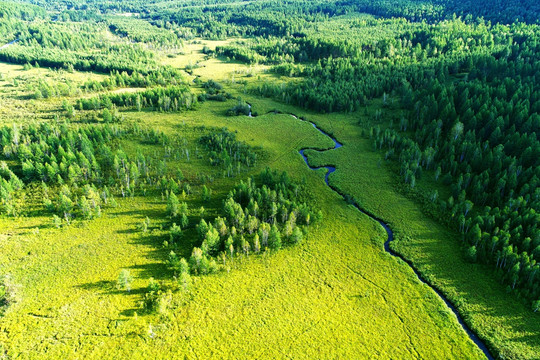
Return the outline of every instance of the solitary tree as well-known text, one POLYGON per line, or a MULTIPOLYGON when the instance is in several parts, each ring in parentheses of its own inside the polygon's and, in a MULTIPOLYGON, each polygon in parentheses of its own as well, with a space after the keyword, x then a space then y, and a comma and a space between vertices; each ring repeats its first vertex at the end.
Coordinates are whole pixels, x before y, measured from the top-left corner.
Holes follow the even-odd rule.
POLYGON ((129 292, 130 292, 131 287, 131 283, 133 279, 128 269, 122 269, 119 275, 117 282, 117 286, 121 289, 123 289, 129 292))

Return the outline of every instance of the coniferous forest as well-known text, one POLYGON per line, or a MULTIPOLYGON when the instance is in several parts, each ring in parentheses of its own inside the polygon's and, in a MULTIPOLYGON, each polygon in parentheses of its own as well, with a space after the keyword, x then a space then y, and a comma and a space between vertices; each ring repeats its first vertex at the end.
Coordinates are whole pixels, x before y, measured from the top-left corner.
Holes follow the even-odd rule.
POLYGON ((540 353, 540 6, 536 1, 402 0, 263 0, 0 0, 0 359, 131 358, 256 358, 539 359, 540 353))

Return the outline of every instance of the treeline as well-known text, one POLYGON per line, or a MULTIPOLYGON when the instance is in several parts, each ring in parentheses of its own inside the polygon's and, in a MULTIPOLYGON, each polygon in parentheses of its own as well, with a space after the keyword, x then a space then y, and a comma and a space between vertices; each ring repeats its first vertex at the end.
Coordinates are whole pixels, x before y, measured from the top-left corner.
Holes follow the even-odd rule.
MULTIPOLYGON (((254 87, 250 90, 259 95, 275 97, 284 101, 322 112, 345 111, 355 111, 363 108, 367 101, 398 89, 404 81, 414 84, 425 77, 436 76, 445 69, 453 74, 471 70, 471 60, 473 56, 481 55, 487 52, 501 54, 512 49, 512 34, 520 34, 524 28, 520 25, 513 25, 510 30, 503 26, 491 27, 484 23, 469 25, 457 19, 434 25, 411 25, 408 31, 397 32, 403 25, 401 21, 391 22, 396 28, 396 36, 377 40, 354 39, 352 34, 348 40, 338 38, 321 41, 317 39, 296 41, 303 46, 291 54, 297 62, 301 57, 317 63, 302 66, 282 65, 275 67, 274 71, 286 75, 302 76, 306 79, 299 83, 286 83, 280 84, 265 82, 254 87), (318 55, 327 56, 320 59, 311 58, 318 55)), ((381 26, 389 25, 385 19, 372 22, 374 32, 381 26)), ((276 47, 277 54, 283 56, 282 52, 276 47)), ((348 32, 341 35, 348 36, 348 32)))
POLYGON ((331 3, 320 1, 310 1, 298 0, 290 2, 273 1, 257 2, 247 2, 243 4, 227 4, 211 6, 196 6, 167 11, 155 10, 145 16, 157 23, 165 24, 169 23, 191 28, 200 36, 211 39, 221 39, 236 36, 289 36, 296 33, 300 33, 304 27, 306 22, 316 21, 338 13, 343 14, 343 10, 331 3))
POLYGON ((162 86, 183 84, 185 80, 179 71, 171 67, 161 67, 156 70, 144 74, 137 72, 128 73, 124 72, 114 71, 110 73, 110 76, 100 81, 96 80, 88 80, 82 85, 82 89, 88 92, 94 92, 106 90, 112 90, 117 88, 130 87, 134 87, 143 88, 157 85, 162 86))
POLYGON ((304 62, 311 62, 332 57, 347 57, 358 56, 362 51, 351 40, 337 38, 329 39, 309 36, 305 32, 292 37, 287 38, 283 38, 271 36, 267 37, 259 37, 244 41, 238 41, 230 45, 220 46, 216 47, 216 54, 251 64, 256 63, 272 64, 276 65, 280 64, 304 62))
MULTIPOLYGON (((31 189, 40 188, 44 206, 57 217, 56 224, 69 223, 74 216, 89 219, 100 215, 102 206, 115 206, 114 196, 131 197, 136 195, 192 193, 191 185, 201 185, 213 179, 209 174, 184 175, 180 169, 169 165, 170 161, 190 161, 192 156, 202 156, 197 148, 193 149, 183 136, 169 136, 157 130, 142 128, 136 124, 129 127, 106 124, 74 128, 65 123, 61 124, 40 123, 22 127, 17 125, 0 127, 0 213, 16 216, 23 210, 26 185, 34 184, 31 189), (139 151, 133 154, 125 152, 121 145, 124 141, 156 146, 152 155, 139 151)), ((208 164, 223 167, 223 175, 232 176, 255 164, 257 155, 253 148, 236 140, 235 135, 224 130, 200 128, 203 133, 199 141, 209 151, 208 164)))
MULTIPOLYGON (((140 157, 137 167, 119 147, 118 140, 134 132, 115 126, 87 126, 72 130, 67 124, 57 125, 52 125, 48 123, 42 123, 38 125, 4 127, 0 129, 0 143, 2 147, 2 157, 8 161, 17 161, 20 165, 18 172, 19 176, 27 183, 36 181, 51 184, 71 184, 82 185, 86 184, 111 185, 119 184, 127 188, 137 185, 140 173, 145 177, 149 175, 144 157, 140 157)), ((141 135, 143 139, 147 136, 141 135)))
POLYGON ((13 216, 17 215, 20 205, 17 200, 17 196, 19 195, 19 191, 23 188, 24 184, 14 172, 10 169, 8 165, 5 161, 0 161, 0 210, 5 214, 13 216))
POLYGON ((478 261, 491 264, 509 288, 517 290, 522 297, 531 300, 540 300, 540 232, 538 228, 540 221, 540 142, 537 135, 540 131, 540 91, 536 85, 539 79, 537 69, 540 64, 538 35, 529 34, 511 48, 503 50, 498 56, 479 56, 471 58, 467 81, 453 82, 448 70, 442 72, 440 79, 427 77, 412 88, 405 84, 402 89, 403 104, 409 114, 399 120, 399 130, 373 130, 376 147, 386 149, 386 157, 398 160, 402 166, 400 172, 405 182, 413 187, 425 170, 434 170, 436 179, 451 187, 452 195, 447 199, 438 199, 438 193, 429 194, 430 199, 437 204, 441 219, 450 219, 450 223, 463 234, 468 247, 467 255, 471 261, 478 261))
POLYGON ((38 125, 4 127, 0 129, 0 143, 2 147, 2 164, 0 190, 3 213, 10 215, 17 215, 22 205, 17 198, 25 184, 42 183, 44 205, 53 213, 60 214, 68 223, 74 215, 73 210, 79 207, 84 217, 89 218, 99 214, 101 204, 115 203, 110 188, 124 196, 133 195, 136 190, 146 192, 145 186, 157 184, 161 177, 166 176, 165 165, 140 153, 131 158, 119 147, 119 139, 130 137, 134 137, 140 141, 167 146, 170 140, 164 135, 151 131, 145 131, 135 127, 128 129, 108 125, 82 127, 76 130, 72 129, 65 124, 59 125, 42 123, 38 125), (53 191, 59 191, 56 196, 53 191), (87 206, 89 200, 91 205, 87 206))
MULTIPOLYGON (((177 70, 169 67, 160 67, 160 68, 147 74, 143 74, 136 72, 131 73, 114 71, 107 77, 102 80, 88 80, 81 84, 71 81, 67 79, 62 82, 49 82, 42 80, 28 85, 28 90, 32 92, 31 96, 35 99, 80 95, 82 92, 87 93, 109 91, 121 88, 131 87, 138 88, 144 88, 159 85, 159 86, 184 84, 185 80, 177 70)), ((32 65, 24 65, 29 69, 32 65)), ((65 70, 58 70, 59 73, 65 70)))
POLYGON ((152 25, 148 22, 143 20, 129 17, 112 17, 107 19, 110 30, 114 33, 135 42, 151 44, 160 48, 173 49, 181 49, 183 46, 183 42, 176 33, 172 30, 157 27, 152 25))
POLYGON ((144 74, 154 71, 159 67, 152 53, 139 44, 125 43, 112 43, 103 35, 108 28, 104 23, 81 22, 83 23, 69 22, 65 23, 61 22, 18 22, 15 28, 11 27, 12 37, 18 39, 17 43, 5 48, 0 51, 0 60, 13 63, 25 64, 29 63, 43 67, 62 68, 89 71, 95 71, 108 73, 113 70, 131 72, 135 71, 144 74))
MULTIPOLYGON (((217 218, 209 224, 203 218, 196 227, 198 238, 197 245, 193 249, 189 260, 179 257, 173 250, 169 257, 169 265, 177 274, 188 273, 199 275, 208 274, 218 270, 216 259, 220 259, 224 266, 228 260, 233 261, 235 254, 246 254, 253 253, 257 254, 266 249, 277 250, 284 246, 297 244, 302 241, 306 234, 308 226, 321 219, 321 212, 313 209, 309 204, 310 200, 304 185, 291 181, 287 173, 278 173, 267 168, 260 175, 260 185, 251 177, 245 182, 241 181, 228 195, 223 205, 223 216, 217 218)), ((170 239, 173 245, 182 240, 182 227, 173 223, 170 239)), ((182 216, 187 210, 187 205, 182 205, 183 210, 179 211, 177 216, 182 216)))
POLYGON ((166 111, 164 112, 186 110, 190 109, 197 104, 197 98, 186 85, 179 85, 177 86, 157 87, 151 88, 138 92, 130 92, 110 93, 101 95, 91 98, 84 98, 78 99, 75 108, 81 110, 95 110, 104 109, 111 110, 113 106, 120 107, 136 108, 139 112, 143 109, 151 109, 157 111, 166 111))
POLYGON ((383 0, 378 0, 374 1, 368 0, 345 0, 336 2, 336 6, 346 7, 355 11, 386 17, 402 17, 412 21, 425 21, 434 22, 449 19, 456 15, 472 20, 480 17, 495 23, 500 23, 509 24, 515 22, 538 23, 540 18, 540 6, 537 1, 529 0, 515 0, 505 1, 489 0, 480 2, 469 0, 437 0, 419 1, 403 0, 399 1, 383 0))
MULTIPOLYGON (((8 167, 6 162, 2 162, 2 169, 0 187, 0 193, 2 198, 3 212, 9 215, 17 215, 21 204, 17 202, 15 191, 19 196, 24 185, 34 182, 42 182, 44 193, 43 201, 48 209, 56 213, 61 213, 68 223, 71 219, 74 205, 71 199, 72 191, 67 185, 72 185, 76 190, 80 185, 89 184, 103 186, 107 183, 113 185, 118 181, 123 180, 118 172, 115 178, 112 169, 114 154, 110 146, 112 140, 119 136, 118 130, 108 127, 100 127, 82 128, 77 131, 70 130, 66 125, 60 126, 54 126, 47 123, 43 123, 38 126, 34 125, 22 128, 16 125, 0 129, 0 143, 2 147, 2 159, 11 163, 16 162, 19 166, 8 167), (54 203, 50 200, 47 184, 62 186, 61 190, 54 203)), ((83 189, 87 197, 83 196, 79 199, 84 203, 90 198, 98 197, 92 202, 95 211, 99 211, 100 198, 99 191, 94 187, 83 189)), ((135 184, 131 181, 125 184, 128 187, 135 184)), ((108 192, 105 187, 104 194, 108 192)))

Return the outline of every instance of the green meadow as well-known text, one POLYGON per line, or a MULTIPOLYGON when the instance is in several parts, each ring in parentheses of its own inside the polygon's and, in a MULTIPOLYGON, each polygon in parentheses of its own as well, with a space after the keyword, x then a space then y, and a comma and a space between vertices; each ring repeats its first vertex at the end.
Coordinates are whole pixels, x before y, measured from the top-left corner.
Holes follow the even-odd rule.
MULTIPOLYGON (((395 130, 405 111, 400 102, 403 89, 371 95, 335 112, 334 103, 313 102, 313 88, 326 92, 331 73, 301 47, 326 54, 322 62, 329 66, 342 45, 346 50, 334 63, 346 74, 353 66, 338 60, 374 51, 359 65, 381 70, 391 63, 380 51, 391 53, 401 67, 412 55, 398 45, 384 42, 395 35, 404 44, 431 24, 410 21, 410 16, 396 17, 345 10, 336 16, 317 10, 323 4, 295 1, 286 6, 310 9, 298 24, 280 27, 287 35, 260 36, 258 28, 244 22, 210 27, 209 12, 254 6, 249 20, 260 20, 258 14, 275 5, 280 23, 282 6, 271 1, 197 5, 181 1, 167 10, 167 4, 152 0, 148 12, 123 12, 109 4, 95 4, 100 16, 77 9, 58 12, 68 26, 88 26, 86 34, 65 38, 77 44, 86 39, 93 45, 62 49, 74 61, 57 66, 59 51, 40 60, 54 65, 15 64, 19 43, 12 46, 14 62, 0 62, 0 199, 0 359, 486 359, 484 355, 434 288, 455 307, 469 328, 481 339, 495 359, 538 359, 540 355, 540 313, 531 309, 531 302, 494 274, 492 264, 468 261, 464 254, 470 247, 465 235, 435 219, 427 193, 448 199, 453 190, 435 178, 434 169, 426 169, 412 187, 403 182, 398 161, 385 160, 385 150, 376 149, 372 129, 395 130), (267 168, 288 174, 300 200, 323 215, 299 227, 302 241, 291 245, 292 235, 283 235, 283 247, 258 246, 260 232, 226 227, 231 243, 220 233, 219 253, 205 248, 209 232, 201 235, 201 221, 214 224, 224 215, 233 190, 251 181, 263 183, 267 168), (75 152, 57 150, 57 161, 85 162, 82 155, 110 166, 96 177, 99 206, 85 212, 83 205, 93 191, 71 179, 94 175, 67 168, 67 179, 50 177, 25 161, 22 151, 49 159, 64 136, 75 152), (384 250, 387 234, 377 221, 357 210, 353 203, 387 223, 395 235, 390 247, 397 257, 384 250), (211 263, 208 271, 196 270, 193 260, 199 247, 211 263), (210 135, 221 136, 218 150, 209 149, 201 138, 210 135), (325 184, 326 168, 310 170, 299 152, 303 148, 310 167, 336 167, 325 184), (172 198, 186 206, 181 217, 171 211, 172 198), (109 57, 76 59, 86 51, 95 55, 110 51, 109 57), (223 134, 229 134, 237 152, 225 149, 223 134), (16 175, 24 180, 24 187, 13 191, 11 182, 16 175), (85 148, 87 138, 93 147, 107 148, 112 157, 105 163, 106 151, 85 148), (171 255, 187 260, 190 268, 181 270, 171 255), (241 150, 257 159, 254 163, 241 163, 241 150), (288 59, 288 52, 300 52, 301 62, 288 59), (304 67, 316 69, 308 76, 299 75, 304 67), (177 239, 173 227, 184 219, 177 239), (326 42, 331 31, 339 44, 326 42), (290 37, 299 42, 291 45, 282 39, 290 37), (110 73, 96 70, 101 66, 112 68, 110 73), (67 187, 69 205, 62 203, 67 187), (297 102, 303 90, 307 102, 297 102), (335 150, 333 137, 343 145, 335 150), (96 128, 104 133, 87 135, 96 128), (310 122, 331 136, 318 132, 310 122), (145 166, 152 175, 142 176, 145 166)), ((57 22, 36 20, 24 12, 22 22, 53 33, 57 22)), ((486 26, 453 19, 457 30, 470 26, 480 33, 486 26)), ((273 195, 288 205, 287 181, 273 195)), ((380 78, 365 76, 365 88, 375 88, 380 78)), ((432 56, 424 63, 434 66, 437 50, 419 48, 432 56)), ((338 80, 342 92, 359 84, 338 80)), ((38 1, 38 6, 53 14, 56 8, 38 1)), ((465 76, 457 73, 452 80, 459 83, 465 76)), ((402 132, 413 139, 413 130, 402 132)))
MULTIPOLYGON (((204 103, 197 110, 179 114, 132 112, 122 113, 126 122, 140 122, 168 133, 181 133, 192 142, 197 138, 197 126, 226 127, 248 144, 262 148, 262 162, 239 179, 257 173, 266 166, 287 171, 296 179, 304 179, 323 212, 323 221, 312 228, 303 243, 280 251, 235 258, 229 272, 195 277, 189 294, 176 294, 172 272, 164 265, 168 254, 162 243, 167 239, 165 214, 166 204, 159 196, 118 199, 118 208, 104 210, 101 218, 87 221, 82 220, 60 229, 54 228, 49 217, 37 215, 2 219, 2 271, 9 273, 20 287, 20 302, 10 308, 2 320, 2 341, 6 353, 15 358, 79 358, 122 357, 145 358, 159 351, 165 357, 185 355, 189 357, 298 357, 311 358, 319 356, 344 358, 369 356, 428 357, 482 358, 481 354, 457 322, 455 317, 433 291, 419 282, 407 266, 382 251, 386 235, 377 224, 347 204, 323 183, 324 170, 313 172, 307 168, 297 150, 304 147, 331 148, 332 142, 308 124, 286 115, 225 117, 222 113, 235 102, 224 103, 204 103), (145 314, 139 307, 150 277, 162 281, 171 289, 168 308, 159 314, 145 314), (129 269, 134 277, 131 291, 119 290, 115 283, 121 269, 129 269), (151 222, 149 234, 142 234, 136 227, 147 215, 151 222)), ((217 178, 210 185, 214 193, 211 207, 206 205, 208 218, 217 213, 224 195, 238 179, 217 178)), ((186 175, 214 171, 202 158, 177 164, 186 175)), ((262 112, 281 105, 251 98, 254 109, 262 112)), ((187 197, 190 209, 199 209, 199 195, 187 197)), ((299 109, 280 107, 291 112, 299 109)))

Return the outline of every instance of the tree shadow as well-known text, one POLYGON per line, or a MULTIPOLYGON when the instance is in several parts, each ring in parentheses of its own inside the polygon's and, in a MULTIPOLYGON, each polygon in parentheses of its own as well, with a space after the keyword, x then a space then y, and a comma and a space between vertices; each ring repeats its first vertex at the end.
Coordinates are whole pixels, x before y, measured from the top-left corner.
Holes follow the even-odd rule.
POLYGON ((119 295, 123 294, 129 296, 136 296, 141 295, 146 293, 147 289, 146 287, 142 287, 134 289, 131 289, 128 291, 124 289, 118 289, 116 281, 106 280, 101 280, 99 281, 93 282, 77 285, 75 287, 86 290, 97 292, 101 292, 102 294, 113 295, 119 295))
MULTIPOLYGON (((153 278, 157 280, 163 280, 172 278, 172 273, 171 271, 164 262, 155 262, 153 263, 144 264, 138 265, 133 265, 128 269, 135 269, 139 271, 139 278, 153 278)), ((142 289, 146 292, 146 287, 142 289)))
POLYGON ((87 290, 109 290, 115 287, 116 283, 114 281, 106 280, 102 280, 94 282, 77 285, 76 287, 87 290))
POLYGON ((132 210, 109 212, 109 215, 114 216, 134 216, 138 215, 143 219, 146 217, 159 219, 157 218, 162 218, 165 212, 161 210, 157 209, 145 209, 144 211, 142 210, 132 210))
POLYGON ((143 309, 139 308, 133 308, 129 309, 126 309, 120 312, 119 315, 122 316, 129 317, 133 317, 136 313, 137 315, 138 316, 143 316, 147 314, 143 309))
POLYGON ((119 289, 115 287, 115 288, 106 292, 105 293, 105 294, 114 295, 136 296, 145 294, 147 292, 147 288, 146 287, 142 287, 135 289, 130 289, 129 291, 124 289, 119 289))

